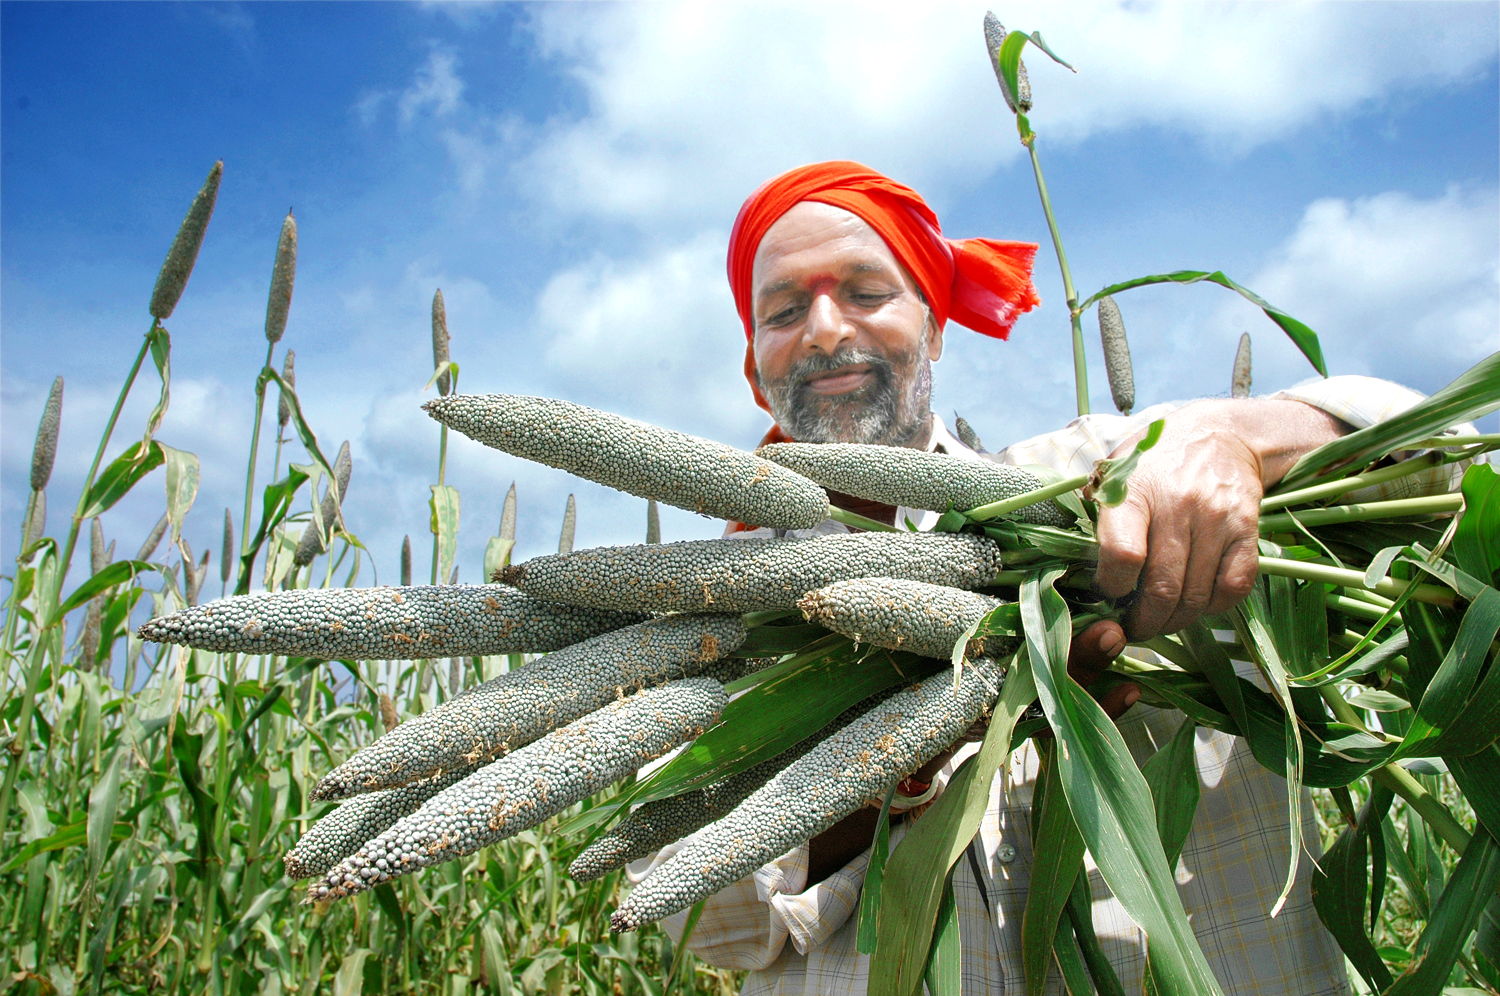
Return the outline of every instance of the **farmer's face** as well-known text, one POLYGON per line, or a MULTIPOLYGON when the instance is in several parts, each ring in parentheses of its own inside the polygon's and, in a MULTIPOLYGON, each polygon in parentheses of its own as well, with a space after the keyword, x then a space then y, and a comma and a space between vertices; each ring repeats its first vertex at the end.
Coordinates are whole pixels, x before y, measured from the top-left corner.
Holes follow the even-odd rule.
POLYGON ((755 359, 759 384, 780 426, 796 439, 813 442, 874 442, 895 445, 925 445, 930 426, 931 362, 941 355, 942 337, 914 282, 876 231, 859 217, 843 209, 815 202, 800 202, 768 228, 756 252, 751 275, 755 359))

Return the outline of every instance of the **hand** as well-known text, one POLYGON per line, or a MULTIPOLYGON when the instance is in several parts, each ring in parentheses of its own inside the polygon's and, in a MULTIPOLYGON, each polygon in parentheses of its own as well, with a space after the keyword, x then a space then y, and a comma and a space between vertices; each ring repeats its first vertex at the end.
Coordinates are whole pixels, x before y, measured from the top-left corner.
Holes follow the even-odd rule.
MULTIPOLYGON (((1277 482, 1301 454, 1339 435, 1348 428, 1326 413, 1298 401, 1264 400, 1197 402, 1169 415, 1160 441, 1142 456, 1129 480, 1127 499, 1116 507, 1100 507, 1098 527, 1100 554, 1095 583, 1103 594, 1118 598, 1135 591, 1139 598, 1126 617, 1126 633, 1138 640, 1181 629, 1203 615, 1228 611, 1251 591, 1257 572, 1259 503, 1265 488, 1277 482)), ((1136 444, 1133 438, 1111 455, 1121 456, 1136 444)))
MULTIPOLYGON (((1124 650, 1127 642, 1123 628, 1114 620, 1101 620, 1094 623, 1075 636, 1070 646, 1068 669, 1070 676, 1086 689, 1090 688, 1124 650)), ((1140 687, 1132 682, 1120 682, 1110 687, 1098 701, 1110 719, 1116 719, 1140 698, 1140 687)))

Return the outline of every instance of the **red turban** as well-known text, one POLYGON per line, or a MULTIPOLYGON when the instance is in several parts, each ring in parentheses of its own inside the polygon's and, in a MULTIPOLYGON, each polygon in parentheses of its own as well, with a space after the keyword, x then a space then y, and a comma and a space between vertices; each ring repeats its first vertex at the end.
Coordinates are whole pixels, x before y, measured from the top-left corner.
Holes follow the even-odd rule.
POLYGON ((866 221, 881 237, 919 286, 940 328, 949 318, 981 334, 1006 339, 1017 316, 1040 303, 1030 277, 1036 244, 982 239, 951 240, 943 237, 935 214, 914 190, 860 164, 845 160, 801 166, 768 181, 745 201, 735 221, 728 248, 727 265, 730 286, 749 341, 744 368, 759 406, 770 410, 755 381, 751 290, 753 259, 764 234, 792 205, 805 200, 829 204, 849 211, 866 221))

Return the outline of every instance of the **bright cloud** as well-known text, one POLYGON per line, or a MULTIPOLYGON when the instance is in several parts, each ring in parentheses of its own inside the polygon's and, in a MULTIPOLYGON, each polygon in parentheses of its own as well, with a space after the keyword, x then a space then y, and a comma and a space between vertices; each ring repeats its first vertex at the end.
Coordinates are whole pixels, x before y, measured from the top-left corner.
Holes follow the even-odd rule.
POLYGON ((455 53, 433 45, 425 62, 416 70, 410 83, 402 89, 377 89, 364 92, 355 104, 355 114, 366 127, 375 124, 387 105, 394 104, 397 116, 402 125, 410 125, 420 118, 447 118, 462 106, 464 85, 458 74, 458 60, 455 53))
MULTIPOLYGON (((564 212, 638 218, 702 217, 703 210, 731 210, 742 192, 781 168, 820 158, 855 157, 902 177, 926 192, 983 172, 999 159, 1020 154, 1003 123, 992 75, 980 52, 980 8, 948 4, 916 12, 910 4, 753 5, 625 4, 593 8, 585 19, 564 4, 537 7, 531 24, 544 54, 575 79, 586 95, 586 114, 553 120, 525 162, 520 177, 564 212)), ((1262 3, 1223 4, 1098 2, 1089 4, 1010 4, 1001 12, 1012 26, 1038 30, 1081 71, 1074 77, 1035 51, 1028 58, 1037 94, 1036 124, 1051 138, 1077 140, 1112 130, 1154 125, 1229 147, 1251 147, 1378 99, 1410 96, 1484 71, 1495 59, 1494 12, 1484 5, 1433 6, 1412 4, 1262 3)))
POLYGON ((571 391, 617 396, 624 386, 621 374, 627 370, 634 414, 703 433, 725 433, 727 438, 751 432, 759 419, 736 375, 745 344, 723 277, 724 231, 710 231, 630 262, 597 257, 558 273, 539 294, 536 319, 546 345, 546 360, 554 375, 568 380, 571 391))
POLYGON ((1319 330, 1334 370, 1362 373, 1380 367, 1382 356, 1394 352, 1412 355, 1416 368, 1412 375, 1450 378, 1500 345, 1500 246, 1494 222, 1500 211, 1496 188, 1478 190, 1453 187, 1438 197, 1426 199, 1395 191, 1357 200, 1323 199, 1308 205, 1295 231, 1254 277, 1254 286, 1269 299, 1319 330))

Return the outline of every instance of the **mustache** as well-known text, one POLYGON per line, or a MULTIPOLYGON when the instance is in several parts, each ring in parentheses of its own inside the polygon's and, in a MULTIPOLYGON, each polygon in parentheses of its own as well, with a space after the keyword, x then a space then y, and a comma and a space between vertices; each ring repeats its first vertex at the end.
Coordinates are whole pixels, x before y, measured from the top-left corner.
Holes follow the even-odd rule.
POLYGON ((889 383, 894 373, 893 364, 882 354, 873 350, 848 345, 832 354, 814 354, 797 361, 789 370, 785 379, 796 385, 797 390, 803 388, 807 380, 816 375, 835 371, 848 366, 867 365, 880 383, 889 383))

